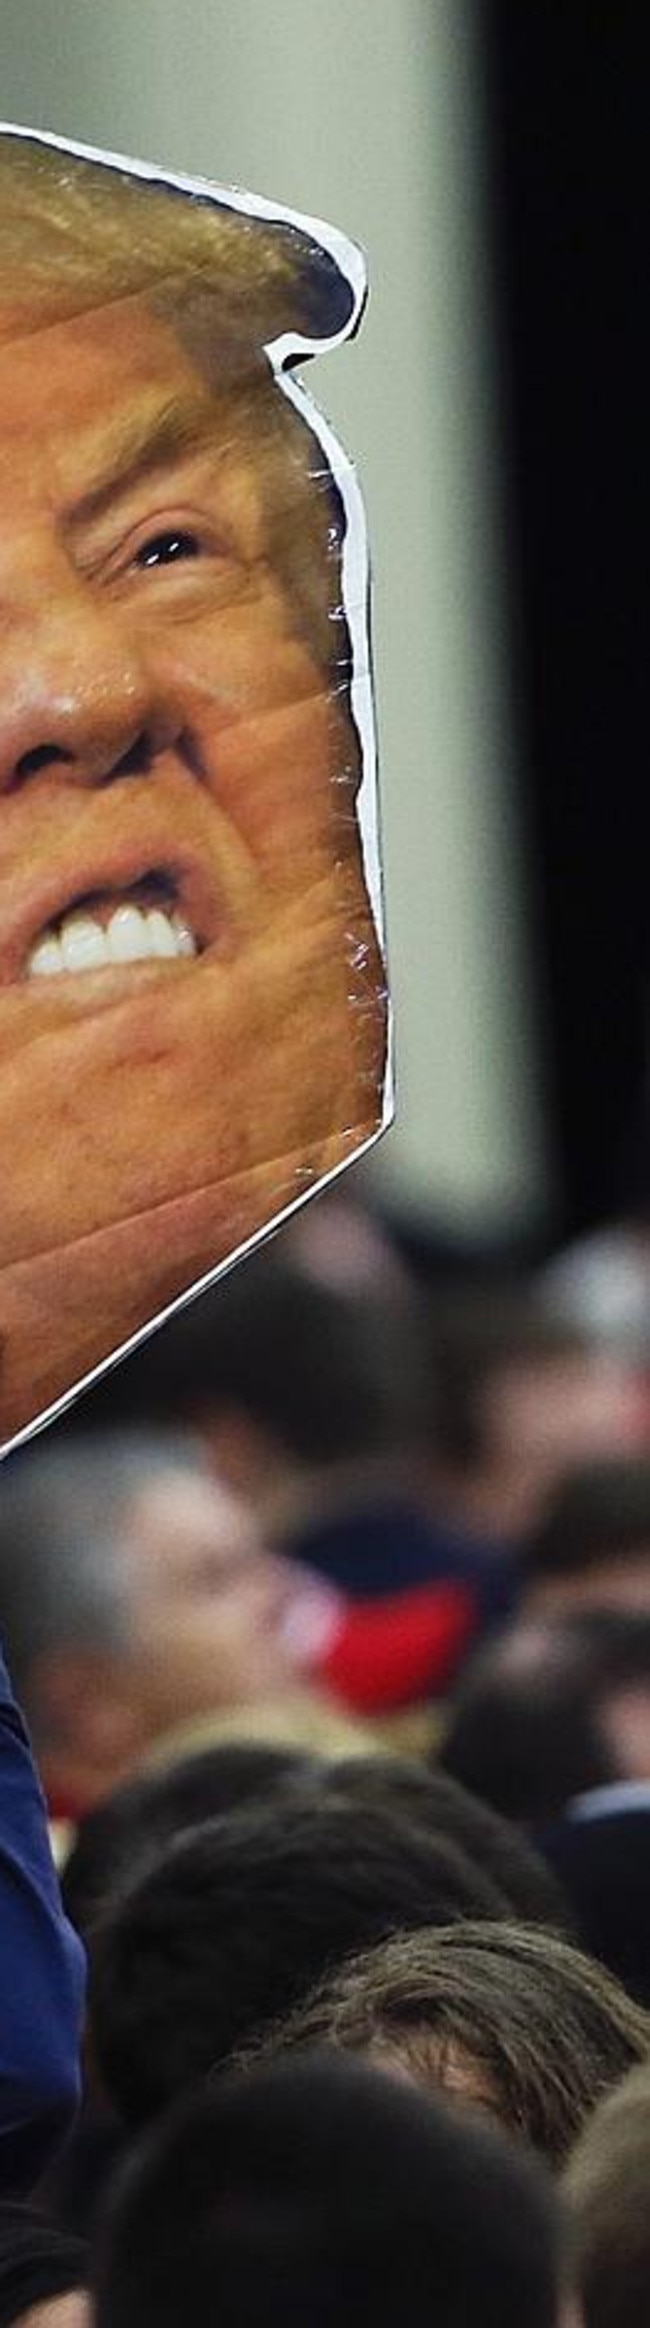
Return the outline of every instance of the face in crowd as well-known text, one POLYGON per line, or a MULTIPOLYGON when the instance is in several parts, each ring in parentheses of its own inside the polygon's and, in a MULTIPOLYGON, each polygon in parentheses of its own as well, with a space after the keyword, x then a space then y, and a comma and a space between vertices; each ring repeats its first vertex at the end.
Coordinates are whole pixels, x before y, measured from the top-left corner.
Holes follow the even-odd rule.
POLYGON ((129 1507, 121 1551, 131 1610, 128 1667, 144 1743, 179 1725, 221 1710, 278 1699, 312 1676, 339 1620, 338 1597, 319 1577, 270 1551, 240 1499, 216 1481, 173 1470, 164 1478, 144 1485, 129 1507))
MULTIPOLYGON (((57 1543, 47 1567, 56 1584, 56 1636, 23 1662, 22 1684, 45 1785, 53 1800, 71 1800, 76 1811, 100 1800, 154 1748, 168 1752, 177 1732, 200 1737, 205 1722, 272 1703, 280 1710, 295 1693, 311 1687, 340 1622, 339 1596, 317 1576, 271 1551, 241 1499, 190 1462, 175 1463, 173 1458, 148 1475, 145 1463, 124 1494, 118 1515, 111 1516, 102 1553, 105 1594, 81 1623, 74 1591, 70 1596, 58 1550, 61 1541, 75 1547, 75 1569, 83 1565, 83 1539, 73 1497, 70 1535, 60 1535, 61 1489, 52 1489, 57 1543)), ((98 1527, 107 1523, 98 1482, 98 1527)))
POLYGON ((323 452, 300 422, 281 447, 273 411, 287 400, 259 354, 245 383, 208 371, 162 304, 139 290, 56 316, 33 289, 17 299, 0 266, 0 790, 0 1137, 3 1161, 0 1279, 3 1438, 21 1426, 362 1144, 380 1122, 385 1028, 382 972, 364 878, 356 810, 360 754, 346 674, 326 663, 291 570, 296 531, 322 485, 323 452))

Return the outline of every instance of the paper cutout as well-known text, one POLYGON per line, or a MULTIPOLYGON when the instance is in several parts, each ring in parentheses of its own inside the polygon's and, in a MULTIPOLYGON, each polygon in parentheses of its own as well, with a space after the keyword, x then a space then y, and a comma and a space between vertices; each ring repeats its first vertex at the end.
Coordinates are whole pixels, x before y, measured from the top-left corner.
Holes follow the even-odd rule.
POLYGON ((334 230, 244 195, 10 128, 0 134, 0 786, 0 1440, 11 1445, 193 1291, 220 1273, 376 1137, 390 1117, 363 512, 353 469, 290 367, 355 330, 365 295, 360 254, 334 230))

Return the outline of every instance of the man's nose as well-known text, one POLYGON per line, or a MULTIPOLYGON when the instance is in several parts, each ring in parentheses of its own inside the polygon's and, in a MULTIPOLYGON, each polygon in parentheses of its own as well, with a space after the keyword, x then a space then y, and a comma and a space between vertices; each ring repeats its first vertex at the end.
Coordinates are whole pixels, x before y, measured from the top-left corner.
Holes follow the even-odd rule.
POLYGON ((110 601, 96 603, 82 581, 55 599, 32 602, 18 619, 14 611, 0 632, 0 791, 14 791, 44 772, 79 785, 98 786, 120 775, 148 773, 156 757, 173 742, 177 726, 169 709, 160 702, 148 666, 121 613, 110 601))

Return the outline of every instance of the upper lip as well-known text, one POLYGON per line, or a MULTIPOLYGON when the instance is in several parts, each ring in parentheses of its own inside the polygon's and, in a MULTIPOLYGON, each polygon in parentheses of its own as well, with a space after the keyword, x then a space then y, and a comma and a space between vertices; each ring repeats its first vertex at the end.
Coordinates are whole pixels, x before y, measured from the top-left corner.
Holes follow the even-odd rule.
POLYGON ((23 979, 30 952, 45 931, 76 909, 91 914, 99 896, 104 900, 114 894, 116 907, 123 903, 139 883, 153 879, 167 888, 169 908, 181 911, 192 930, 199 952, 212 943, 223 929, 223 905, 216 893, 216 884, 194 852, 180 848, 156 851, 150 836, 140 843, 77 853, 70 847, 69 865, 59 860, 51 871, 45 863, 28 871, 21 893, 17 880, 13 887, 11 911, 7 914, 0 952, 0 984, 9 985, 23 979))

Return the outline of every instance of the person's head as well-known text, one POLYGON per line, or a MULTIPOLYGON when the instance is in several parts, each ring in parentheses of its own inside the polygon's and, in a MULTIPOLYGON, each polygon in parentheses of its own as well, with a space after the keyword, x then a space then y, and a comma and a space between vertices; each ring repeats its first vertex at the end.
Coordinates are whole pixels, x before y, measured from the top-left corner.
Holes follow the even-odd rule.
POLYGON ((650 2007, 650 1801, 646 1785, 637 1797, 633 1788, 585 1798, 568 1809, 540 1838, 541 1848, 565 1894, 582 1944, 617 1976, 631 1995, 650 2007))
POLYGON ((345 1803, 399 1817, 428 1836, 436 1847, 448 1843, 461 1850, 500 1892, 513 1918, 562 1929, 568 1921, 567 1903, 548 1866, 516 1828, 445 1774, 387 1752, 331 1755, 295 1747, 239 1739, 185 1752, 124 1782, 82 1818, 62 1873, 66 1909, 77 1929, 87 1938, 116 1891, 172 1838, 224 1813, 277 1801, 288 1817, 312 1804, 320 1818, 325 1809, 339 1810, 345 1803))
POLYGON ((611 1456, 571 1469, 557 1487, 524 1548, 527 1583, 526 1604, 533 1613, 548 1614, 607 1608, 650 1612, 650 1459, 646 1454, 634 1460, 611 1456))
POLYGON ((62 1889, 68 1915, 77 1930, 87 1937, 113 1892, 169 1840, 221 1814, 280 1798, 287 1806, 309 1794, 321 1758, 301 1748, 239 1738, 186 1751, 123 1782, 82 1817, 62 1871, 62 1889))
POLYGON ((507 1901, 511 1915, 520 1922, 565 1928, 570 1917, 561 1887, 556 1884, 547 1865, 515 1825, 433 1762, 428 1768, 406 1757, 384 1753, 370 1756, 346 1755, 313 1767, 309 1783, 326 1787, 330 1798, 342 1798, 400 1813, 437 1842, 451 1842, 488 1876, 507 1901))
POLYGON ((247 1264, 170 1321, 168 1327, 97 1385, 83 1405, 89 1417, 139 1412, 144 1418, 187 1422, 198 1431, 220 1475, 244 1492, 280 1530, 312 1504, 321 1479, 329 1497, 341 1466, 347 1482, 351 1467, 410 1459, 421 1426, 423 1369, 420 1309, 411 1288, 398 1283, 342 1286, 319 1281, 286 1251, 286 1238, 253 1254, 247 1264))
MULTIPOLYGON (((459 1922, 450 1927, 403 1933, 346 1962, 261 2039, 256 2056, 265 2059, 323 2045, 362 2055, 434 2093, 442 2089, 464 2104, 487 2109, 514 2135, 523 2136, 555 2169, 562 2164, 594 2104, 634 2065, 650 2057, 650 2017, 606 1971, 554 1933, 518 1923, 459 1922)), ((253 2046, 247 2059, 254 2064, 257 2050, 253 2046)))
POLYGON ((643 1779, 650 1776, 650 1626, 646 1613, 606 1608, 563 1619, 523 1617, 478 1652, 450 1698, 440 1751, 443 1768, 507 1817, 539 1828, 556 1818, 573 1797, 622 1779, 643 1779))
POLYGON ((97 2265, 97 2328, 180 2328, 188 2318, 214 2318, 229 2328, 358 2328, 361 2321, 390 2328, 497 2328, 555 2328, 558 2287, 557 2235, 551 2194, 537 2164, 518 2153, 495 2128, 451 2114, 442 2104, 381 2077, 365 2064, 313 2056, 301 2063, 275 2064, 244 2080, 224 2079, 174 2112, 141 2143, 114 2196, 97 2265))
POLYGON ((348 1955, 397 1930, 473 1916, 507 1917, 509 1905, 492 1880, 449 1841, 434 1841, 397 1812, 349 1802, 278 1801, 229 1814, 182 1834, 110 1899, 91 1939, 90 2015, 92 2050, 107 2094, 127 2123, 141 2124, 305 1994, 323 1974, 348 1955))
POLYGON ((564 2195, 569 2207, 570 2243, 584 2328, 645 2328, 650 2308, 650 2070, 647 2064, 632 2071, 602 2102, 588 2121, 568 2165, 564 2180, 564 2195))
POLYGON ((385 1024, 384 982, 364 876, 356 804, 362 753, 350 699, 356 643, 345 610, 345 497, 298 391, 283 388, 265 350, 286 335, 316 344, 342 330, 356 299, 336 260, 296 228, 28 139, 0 138, 0 475, 3 489, 0 904, 2 909, 0 1129, 7 1158, 1 1231, 4 1435, 21 1426, 358 1149, 380 1124, 385 1024))
POLYGON ((125 1433, 37 1446, 12 1457, 0 1480, 0 1618, 15 1684, 27 1712, 44 1777, 54 1792, 70 1793, 77 1808, 100 1798, 156 1740, 193 1718, 281 1696, 306 1670, 317 1651, 321 1620, 329 1621, 321 1586, 268 1551, 245 1507, 212 1477, 199 1448, 188 1438, 125 1433))
POLYGON ((46 2215, 26 2205, 3 2201, 0 2205, 0 2328, 90 2328, 90 2255, 82 2241, 60 2230, 46 2215))
POLYGON ((592 1345, 586 1334, 548 1313, 532 1288, 493 1287, 458 1292, 454 1298, 432 1297, 430 1331, 431 1395, 430 1428, 433 1498, 442 1496, 469 1519, 498 1533, 517 1534, 535 1521, 546 1497, 571 1462, 588 1461, 604 1447, 638 1447, 645 1422, 637 1372, 625 1358, 592 1345))

